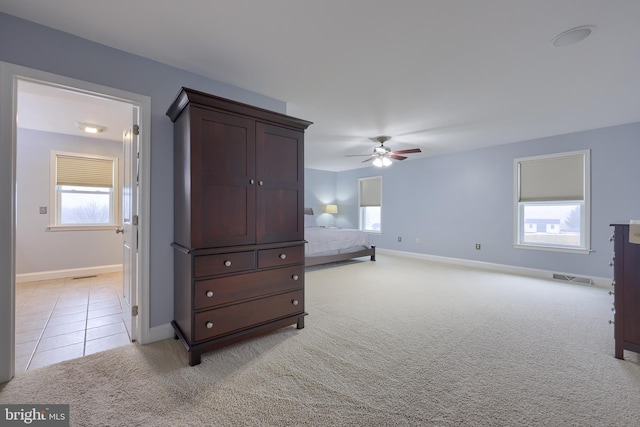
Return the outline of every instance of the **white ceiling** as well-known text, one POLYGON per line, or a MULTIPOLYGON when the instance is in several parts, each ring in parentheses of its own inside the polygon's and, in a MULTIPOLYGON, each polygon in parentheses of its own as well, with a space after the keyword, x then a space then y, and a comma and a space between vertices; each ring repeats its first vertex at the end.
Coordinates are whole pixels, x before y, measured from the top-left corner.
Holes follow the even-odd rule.
POLYGON ((344 158, 346 154, 368 154, 374 144, 369 138, 383 134, 395 137, 387 144, 394 150, 419 147, 424 153, 414 158, 640 121, 640 1, 636 0, 193 0, 113 0, 98 2, 82 0, 0 0, 0 11, 287 102, 289 114, 315 122, 307 131, 305 167, 336 171, 364 166, 359 158, 344 158), (553 47, 551 39, 565 30, 582 25, 597 25, 597 30, 585 41, 562 48, 553 47))
POLYGON ((133 108, 130 104, 68 89, 25 80, 18 80, 18 127, 23 128, 117 141, 123 141, 123 132, 130 128, 133 121, 133 108), (101 126, 105 128, 103 132, 96 134, 86 133, 78 127, 79 123, 101 126))

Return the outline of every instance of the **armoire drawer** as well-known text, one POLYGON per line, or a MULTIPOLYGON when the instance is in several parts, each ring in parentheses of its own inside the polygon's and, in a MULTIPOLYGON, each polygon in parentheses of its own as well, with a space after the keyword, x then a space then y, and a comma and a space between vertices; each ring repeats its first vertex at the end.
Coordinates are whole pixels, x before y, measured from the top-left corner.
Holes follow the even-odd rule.
POLYGON ((255 251, 247 251, 245 252, 240 252, 221 254, 196 256, 194 260, 194 277, 203 277, 252 270, 256 268, 255 251))
POLYGON ((196 341, 202 341, 262 324, 281 318, 303 313, 304 303, 304 290, 290 292, 221 308, 194 314, 194 337, 196 341))
POLYGON ((299 265, 270 270, 236 275, 232 276, 196 281, 194 292, 194 309, 197 310, 266 295, 302 288, 304 284, 304 265, 299 265))
POLYGON ((281 266, 295 264, 304 264, 304 246, 295 246, 272 249, 258 250, 258 268, 264 268, 281 266))

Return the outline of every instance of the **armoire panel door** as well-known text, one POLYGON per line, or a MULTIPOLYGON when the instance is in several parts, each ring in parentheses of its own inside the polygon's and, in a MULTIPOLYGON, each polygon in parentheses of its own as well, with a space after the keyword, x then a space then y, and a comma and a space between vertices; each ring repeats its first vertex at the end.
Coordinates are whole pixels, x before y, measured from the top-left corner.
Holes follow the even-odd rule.
POLYGON ((261 123, 256 125, 256 174, 260 184, 257 189, 257 218, 256 231, 258 243, 265 243, 304 240, 304 233, 303 215, 304 205, 304 136, 303 132, 261 123))
POLYGON ((221 247, 256 243, 255 211, 256 204, 255 161, 255 122, 245 118, 200 108, 193 107, 191 128, 192 230, 192 247, 221 247))
MULTIPOLYGON (((623 340, 634 345, 640 345, 640 261, 640 244, 629 243, 629 227, 624 227, 624 258, 622 262, 624 266, 623 277, 623 285, 621 290, 623 298, 621 310, 622 316, 623 340)), ((617 287, 615 290, 616 296, 619 290, 617 287)), ((619 254, 615 253, 617 259, 619 254)))

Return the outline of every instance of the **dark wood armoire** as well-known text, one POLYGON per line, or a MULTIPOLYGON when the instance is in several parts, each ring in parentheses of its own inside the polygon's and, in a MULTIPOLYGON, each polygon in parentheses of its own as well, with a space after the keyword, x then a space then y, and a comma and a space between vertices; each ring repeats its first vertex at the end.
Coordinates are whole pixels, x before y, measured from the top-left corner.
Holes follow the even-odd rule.
POLYGON ((612 263, 614 270, 613 292, 614 298, 614 323, 615 357, 623 360, 624 349, 640 353, 640 244, 630 242, 630 226, 627 222, 611 224, 614 228, 612 239, 614 243, 614 257, 612 263))
POLYGON ((301 330, 304 326, 304 137, 304 132, 311 122, 189 89, 184 87, 166 112, 174 124, 174 327, 176 337, 182 340, 189 354, 189 365, 200 364, 202 353, 238 341, 294 324, 301 330))

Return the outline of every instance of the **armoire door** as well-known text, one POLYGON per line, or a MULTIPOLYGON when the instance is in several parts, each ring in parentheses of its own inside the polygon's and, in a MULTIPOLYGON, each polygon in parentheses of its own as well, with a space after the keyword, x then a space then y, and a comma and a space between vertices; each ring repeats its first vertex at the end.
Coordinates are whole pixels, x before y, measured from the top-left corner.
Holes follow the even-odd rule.
POLYGON ((255 121, 241 117, 200 108, 191 107, 191 195, 191 247, 217 247, 252 244, 256 241, 255 195, 256 191, 255 162, 255 121))
POLYGON ((262 123, 258 123, 256 127, 256 174, 259 184, 257 188, 257 243, 268 243, 290 241, 299 241, 304 239, 304 226, 303 221, 304 199, 304 132, 262 123))

